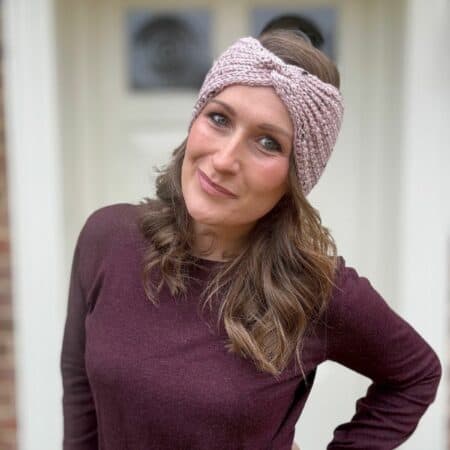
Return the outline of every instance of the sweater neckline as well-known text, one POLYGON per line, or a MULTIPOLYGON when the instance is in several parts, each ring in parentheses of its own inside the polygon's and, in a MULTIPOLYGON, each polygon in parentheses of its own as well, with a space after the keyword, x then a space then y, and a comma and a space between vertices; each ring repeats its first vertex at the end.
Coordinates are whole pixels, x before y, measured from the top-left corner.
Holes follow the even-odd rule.
POLYGON ((191 260, 196 264, 204 266, 218 266, 226 263, 228 261, 220 260, 214 260, 200 257, 192 255, 190 255, 191 260))

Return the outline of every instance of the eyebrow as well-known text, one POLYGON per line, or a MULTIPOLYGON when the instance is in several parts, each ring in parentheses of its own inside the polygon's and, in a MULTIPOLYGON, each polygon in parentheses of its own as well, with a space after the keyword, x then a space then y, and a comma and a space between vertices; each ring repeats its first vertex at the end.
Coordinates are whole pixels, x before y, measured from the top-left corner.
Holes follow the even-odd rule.
MULTIPOLYGON (((258 128, 265 130, 276 132, 278 132, 284 135, 289 139, 291 140, 292 139, 292 135, 281 127, 271 124, 266 123, 258 124, 258 128)), ((211 99, 210 102, 212 103, 216 103, 222 106, 230 115, 234 117, 236 116, 236 112, 235 111, 231 106, 224 102, 220 100, 215 99, 211 99)))

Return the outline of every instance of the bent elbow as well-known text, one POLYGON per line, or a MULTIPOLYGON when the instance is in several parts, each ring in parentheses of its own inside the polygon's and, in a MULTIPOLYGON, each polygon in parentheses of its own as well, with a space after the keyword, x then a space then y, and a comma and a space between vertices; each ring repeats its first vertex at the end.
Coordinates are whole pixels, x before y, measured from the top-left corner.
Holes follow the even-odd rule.
POLYGON ((442 365, 440 360, 438 356, 437 356, 435 352, 434 355, 433 364, 430 365, 430 376, 429 378, 431 383, 433 387, 432 399, 430 400, 433 401, 436 397, 437 391, 441 380, 442 378, 442 365))
POLYGON ((421 394, 421 399, 424 405, 427 406, 435 400, 440 382, 442 377, 442 365, 440 360, 436 353, 431 349, 431 354, 429 359, 426 365, 426 372, 424 372, 418 385, 421 386, 422 396, 421 394))

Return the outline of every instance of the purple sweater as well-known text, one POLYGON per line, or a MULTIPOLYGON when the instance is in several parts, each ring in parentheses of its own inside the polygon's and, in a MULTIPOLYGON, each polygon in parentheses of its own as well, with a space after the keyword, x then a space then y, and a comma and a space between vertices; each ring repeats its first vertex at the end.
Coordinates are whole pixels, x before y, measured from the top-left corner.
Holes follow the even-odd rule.
POLYGON ((198 312, 199 296, 211 266, 219 263, 199 259, 200 268, 193 269, 193 279, 187 299, 175 298, 165 289, 161 292, 159 308, 146 299, 141 280, 141 257, 146 244, 136 224, 138 206, 119 204, 100 209, 90 216, 80 234, 74 255, 66 322, 61 357, 61 367, 63 380, 64 450, 290 450, 296 423, 303 409, 313 383, 317 365, 331 359, 373 380, 365 396, 356 402, 356 412, 349 422, 338 426, 328 449, 388 450, 397 447, 411 435, 428 406, 434 400, 441 373, 441 366, 436 354, 415 330, 391 309, 366 278, 362 277, 341 258, 335 291, 322 322, 306 337, 302 357, 307 383, 293 360, 278 380, 269 374, 257 371, 253 363, 227 351, 224 345, 227 336, 222 327, 219 332, 205 320, 205 314, 214 318, 215 310, 198 312))

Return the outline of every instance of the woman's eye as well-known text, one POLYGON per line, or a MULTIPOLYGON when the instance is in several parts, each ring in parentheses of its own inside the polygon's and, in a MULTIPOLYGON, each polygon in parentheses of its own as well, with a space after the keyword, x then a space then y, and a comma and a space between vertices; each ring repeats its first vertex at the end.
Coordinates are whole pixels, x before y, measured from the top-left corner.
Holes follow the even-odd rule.
POLYGON ((209 114, 208 115, 210 119, 215 125, 222 126, 226 126, 228 122, 228 119, 223 115, 219 113, 213 112, 209 114))
POLYGON ((281 151, 281 145, 275 140, 267 136, 260 139, 260 142, 265 150, 278 152, 281 151))

